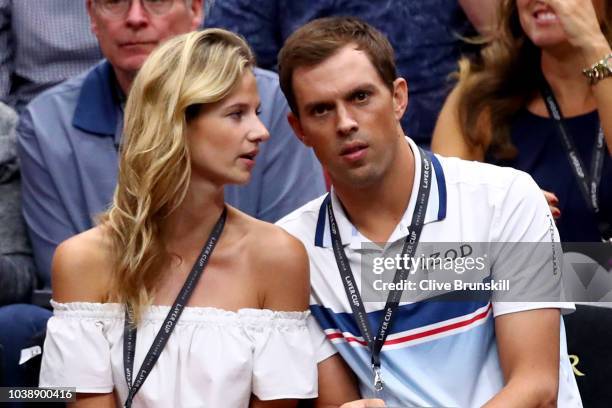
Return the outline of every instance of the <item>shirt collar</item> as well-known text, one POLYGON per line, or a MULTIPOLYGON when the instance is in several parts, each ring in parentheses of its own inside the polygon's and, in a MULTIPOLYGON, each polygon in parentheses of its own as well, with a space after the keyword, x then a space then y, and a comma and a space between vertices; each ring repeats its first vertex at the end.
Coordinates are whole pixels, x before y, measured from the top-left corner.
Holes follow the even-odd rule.
POLYGON ((119 119, 119 109, 121 102, 120 93, 112 66, 107 60, 104 60, 88 73, 82 85, 72 122, 73 126, 86 132, 101 135, 114 135, 117 129, 119 119))
MULTIPOLYGON (((334 213, 343 245, 348 245, 353 249, 361 249, 364 242, 371 242, 363 236, 349 220, 332 186, 331 191, 322 202, 319 212, 315 235, 315 246, 324 247, 332 247, 327 211, 327 203, 331 200, 334 213)), ((430 157, 435 177, 432 177, 432 183, 429 195, 429 199, 424 222, 426 224, 442 220, 446 217, 446 186, 444 173, 441 164, 435 155, 428 151, 426 152, 430 157)), ((407 209, 390 237, 388 242, 394 242, 406 236, 412 219, 417 197, 421 171, 421 159, 420 152, 416 145, 410 138, 406 137, 415 157, 415 175, 411 195, 407 209)))

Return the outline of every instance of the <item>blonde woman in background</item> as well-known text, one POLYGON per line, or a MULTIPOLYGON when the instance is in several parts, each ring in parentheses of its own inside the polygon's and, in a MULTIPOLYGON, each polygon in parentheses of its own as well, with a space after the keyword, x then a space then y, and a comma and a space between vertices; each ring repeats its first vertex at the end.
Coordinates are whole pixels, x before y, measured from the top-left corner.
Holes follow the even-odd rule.
POLYGON ((55 253, 53 264, 53 316, 49 321, 39 385, 76 387, 78 407, 144 406, 153 407, 294 407, 299 399, 317 396, 316 361, 307 326, 309 286, 307 257, 303 245, 279 228, 250 217, 224 203, 223 185, 248 183, 260 144, 268 139, 268 132, 258 117, 259 103, 251 51, 242 39, 224 30, 210 29, 173 38, 151 54, 137 76, 127 102, 118 184, 110 209, 102 217, 99 225, 62 243, 55 253))
POLYGON ((461 60, 459 83, 447 100, 438 120, 432 143, 432 150, 443 155, 507 165, 528 172, 544 191, 563 241, 599 241, 612 235, 612 206, 612 114, 612 1, 607 0, 500 0, 498 26, 477 61, 461 60), (555 119, 550 113, 555 110, 561 113, 555 119))

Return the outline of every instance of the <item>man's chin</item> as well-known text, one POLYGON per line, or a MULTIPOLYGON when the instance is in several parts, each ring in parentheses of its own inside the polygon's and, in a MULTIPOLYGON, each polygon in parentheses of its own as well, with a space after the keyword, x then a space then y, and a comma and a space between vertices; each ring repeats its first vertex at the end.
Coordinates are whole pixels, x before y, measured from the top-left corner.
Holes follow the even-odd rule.
POLYGON ((127 57, 122 58, 116 62, 111 61, 111 64, 115 67, 127 73, 134 72, 134 76, 140 69, 144 64, 149 54, 150 53, 139 53, 136 55, 131 55, 127 57))

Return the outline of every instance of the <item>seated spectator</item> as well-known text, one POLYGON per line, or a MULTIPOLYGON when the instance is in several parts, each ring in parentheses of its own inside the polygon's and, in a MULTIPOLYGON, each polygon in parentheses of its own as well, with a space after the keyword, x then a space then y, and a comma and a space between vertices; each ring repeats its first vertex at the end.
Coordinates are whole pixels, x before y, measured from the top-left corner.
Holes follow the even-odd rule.
POLYGON ((450 95, 438 121, 432 144, 432 150, 444 155, 508 165, 529 172, 544 191, 563 241, 596 242, 612 236, 612 158, 612 83, 612 57, 610 44, 612 40, 612 3, 607 1, 551 0, 544 3, 521 0, 505 0, 500 2, 498 29, 477 61, 462 60, 459 84, 450 95))
MULTIPOLYGON (((106 60, 88 71, 41 94, 30 103, 21 116, 18 128, 18 150, 22 170, 24 214, 31 238, 40 279, 47 287, 50 283, 50 265, 53 252, 60 242, 93 226, 93 218, 110 204, 117 178, 117 160, 123 120, 123 105, 134 78, 144 61, 157 44, 173 36, 194 30, 202 22, 202 0, 128 1, 88 0, 87 7, 92 26, 106 60)), ((279 88, 277 75, 260 69, 254 69, 262 102, 262 122, 270 129, 271 141, 262 147, 250 184, 243 186, 228 186, 225 197, 228 202, 250 215, 268 221, 274 221, 323 192, 325 187, 322 172, 311 151, 301 146, 286 121, 287 104, 279 88)))
POLYGON ((31 99, 41 92, 89 68, 102 58, 98 45, 90 30, 84 0, 55 0, 51 1, 29 0, 0 0, 0 100, 20 112, 31 99))
POLYGON ((459 38, 468 34, 472 29, 462 9, 475 21, 479 21, 492 7, 494 0, 444 0, 410 1, 401 0, 385 1, 346 1, 324 0, 308 1, 274 0, 254 1, 225 0, 214 2, 205 24, 210 27, 221 27, 242 34, 255 50, 259 66, 268 69, 276 69, 278 52, 289 35, 302 25, 314 19, 329 16, 355 16, 367 21, 385 33, 396 50, 399 75, 409 79, 410 104, 402 122, 405 132, 418 143, 425 146, 429 146, 435 122, 445 97, 450 89, 449 74, 456 70, 456 64, 465 43, 459 38))
POLYGON ((17 121, 17 116, 13 110, 0 102, 0 305, 16 303, 29 301, 35 284, 36 275, 30 246, 21 213, 20 196, 20 181, 18 164, 15 150, 14 127, 17 121))
MULTIPOLYGON (((280 228, 257 220, 224 203, 224 184, 249 182, 262 143, 271 137, 258 116, 260 105, 251 52, 243 39, 224 30, 213 29, 178 36, 154 51, 135 78, 126 104, 124 135, 118 182, 112 205, 98 226, 60 244, 53 260, 53 293, 55 314, 49 321, 41 374, 41 387, 76 387, 77 400, 96 406, 217 407, 296 407, 297 400, 317 397, 317 377, 315 351, 309 341, 308 318, 309 281, 307 256, 303 246, 280 228)), ((323 339, 321 330, 314 333, 323 339)))
POLYGON ((35 284, 35 275, 34 264, 20 209, 19 174, 15 151, 13 132, 17 117, 14 111, 0 102, 0 387, 36 385, 28 382, 27 372, 19 366, 20 350, 38 333, 43 330, 47 320, 51 314, 48 310, 36 306, 17 303, 30 301, 35 284))
POLYGON ((381 398, 391 407, 581 407, 565 344, 565 335, 560 312, 573 309, 573 305, 557 301, 562 298, 558 237, 547 206, 532 178, 513 169, 441 157, 426 152, 405 136, 399 122, 408 102, 406 80, 396 76, 393 49, 385 37, 371 26, 354 18, 333 17, 314 20, 292 34, 279 54, 281 86, 293 111, 289 120, 302 142, 312 147, 331 177, 333 190, 281 219, 277 224, 302 241, 309 255, 311 270, 311 310, 332 343, 358 377, 362 395, 381 398), (430 268, 432 259, 460 259, 461 268, 430 268), (481 267, 463 269, 470 257, 473 262, 478 251, 486 260, 481 267), (485 283, 507 279, 512 291, 498 290, 485 283), (456 284, 467 279, 489 288, 474 291, 456 284), (430 285, 447 281, 446 289, 430 291, 430 285), (486 242, 484 251, 474 248, 462 251, 463 242, 467 248, 486 242), (527 242, 528 251, 519 249, 518 242, 527 242), (545 251, 532 249, 539 241, 545 251))

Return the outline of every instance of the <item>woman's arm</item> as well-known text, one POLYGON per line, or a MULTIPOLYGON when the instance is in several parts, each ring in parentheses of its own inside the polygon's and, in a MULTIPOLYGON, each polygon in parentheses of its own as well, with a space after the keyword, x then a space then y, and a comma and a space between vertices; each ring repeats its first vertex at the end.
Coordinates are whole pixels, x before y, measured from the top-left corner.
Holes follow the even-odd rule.
MULTIPOLYGON (((301 311, 308 310, 310 290, 309 275, 309 264, 307 255, 303 245, 296 239, 276 226, 267 225, 258 231, 258 238, 266 238, 254 240, 252 244, 256 251, 259 291, 263 296, 262 308, 280 311, 301 311)), ((261 401, 253 394, 250 404, 250 408, 293 408, 297 406, 298 400, 294 399, 271 400, 261 401)))
MULTIPOLYGON (((59 245, 54 255, 52 265, 52 291, 54 300, 62 303, 75 302, 100 302, 106 297, 108 270, 108 260, 102 248, 104 248, 100 228, 95 228, 73 237, 59 245)), ((116 404, 113 392, 108 393, 77 393, 77 400, 69 405, 74 408, 115 408, 116 404)))
POLYGON ((460 95, 462 91, 460 85, 457 85, 449 95, 439 115, 433 135, 431 146, 432 152, 437 153, 443 156, 453 157, 457 157, 468 160, 484 161, 485 151, 481 146, 474 146, 468 142, 467 136, 462 132, 458 116, 460 95))
MULTIPOLYGON (((550 5, 557 15, 570 43, 581 52, 585 66, 575 68, 581 70, 591 66, 612 52, 610 45, 601 30, 594 7, 591 1, 569 0, 549 0, 550 5)), ((609 153, 612 157, 612 76, 598 82, 591 87, 596 100, 600 119, 609 153)))

